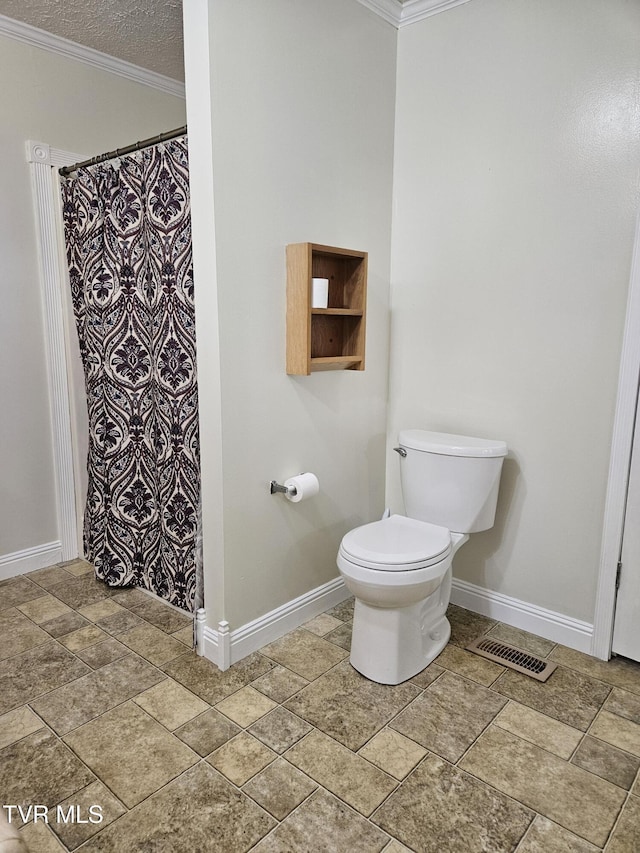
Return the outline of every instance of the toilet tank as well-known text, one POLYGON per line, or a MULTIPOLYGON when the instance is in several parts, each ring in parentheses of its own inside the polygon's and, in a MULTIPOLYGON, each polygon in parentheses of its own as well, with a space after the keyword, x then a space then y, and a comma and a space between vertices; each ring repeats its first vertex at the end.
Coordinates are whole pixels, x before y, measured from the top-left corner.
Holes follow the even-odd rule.
POLYGON ((409 517, 446 527, 453 532, 471 533, 489 529, 493 526, 503 460, 508 451, 505 442, 412 429, 399 432, 399 446, 407 453, 400 458, 401 481, 406 513, 409 517))

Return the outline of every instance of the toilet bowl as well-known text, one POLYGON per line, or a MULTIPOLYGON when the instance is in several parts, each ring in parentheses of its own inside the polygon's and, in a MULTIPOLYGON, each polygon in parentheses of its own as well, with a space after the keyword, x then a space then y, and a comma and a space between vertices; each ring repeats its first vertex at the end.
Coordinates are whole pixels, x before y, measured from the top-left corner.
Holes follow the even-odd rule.
POLYGON ((506 443, 419 430, 408 430, 400 433, 398 451, 401 458, 401 477, 407 512, 405 516, 396 514, 356 528, 345 535, 338 550, 337 564, 345 585, 355 597, 355 603, 350 661, 356 670, 369 679, 384 684, 397 684, 414 676, 432 662, 448 643, 451 629, 445 615, 451 594, 452 562, 454 554, 469 538, 469 533, 493 527, 502 461, 507 452, 506 443))
POLYGON ((347 587, 356 597, 350 661, 356 670, 377 683, 396 684, 415 675, 440 653, 449 640, 450 627, 445 615, 449 599, 451 582, 451 566, 453 555, 468 537, 461 534, 453 534, 446 528, 397 515, 352 530, 343 538, 338 555, 338 567, 347 587))

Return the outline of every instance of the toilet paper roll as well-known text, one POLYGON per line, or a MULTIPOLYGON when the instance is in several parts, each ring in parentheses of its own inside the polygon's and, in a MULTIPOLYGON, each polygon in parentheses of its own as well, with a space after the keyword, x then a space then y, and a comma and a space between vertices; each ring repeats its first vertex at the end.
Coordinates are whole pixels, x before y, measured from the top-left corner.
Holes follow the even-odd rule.
POLYGON ((329 278, 313 278, 312 280, 312 308, 317 308, 326 309, 328 306, 328 302, 329 278))
POLYGON ((295 489, 295 495, 288 491, 286 495, 287 499, 293 502, 298 502, 317 495, 319 491, 319 481, 315 474, 311 473, 303 473, 285 480, 284 486, 288 489, 295 489))

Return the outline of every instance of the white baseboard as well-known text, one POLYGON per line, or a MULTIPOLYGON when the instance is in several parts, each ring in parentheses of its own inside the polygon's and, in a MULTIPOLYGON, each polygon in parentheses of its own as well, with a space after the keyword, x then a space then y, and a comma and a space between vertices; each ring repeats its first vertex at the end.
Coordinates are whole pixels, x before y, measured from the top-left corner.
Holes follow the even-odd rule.
POLYGON ((62 561, 62 548, 61 543, 57 541, 5 555, 0 557, 0 581, 53 565, 62 561))
POLYGON ((472 584, 455 578, 452 584, 451 603, 496 620, 590 655, 593 625, 472 584))
MULTIPOLYGON (((350 595, 341 578, 337 578, 230 632, 228 622, 220 622, 217 629, 204 627, 204 656, 223 670, 250 654, 298 627, 323 612, 347 599, 350 595)), ((590 650, 593 626, 587 623, 454 578, 452 586, 451 603, 509 625, 588 654, 590 650)))
POLYGON ((210 627, 204 628, 204 656, 213 662, 222 670, 226 670, 229 666, 277 639, 348 598, 350 594, 341 578, 337 578, 308 592, 235 630, 229 631, 228 623, 220 622, 217 630, 210 627))
MULTIPOLYGON (((220 630, 205 626, 203 633, 204 643, 202 656, 215 664, 222 671, 227 670, 230 664, 225 661, 229 656, 227 647, 229 640, 223 639, 220 630)), ((220 622, 218 627, 220 629, 220 622)))

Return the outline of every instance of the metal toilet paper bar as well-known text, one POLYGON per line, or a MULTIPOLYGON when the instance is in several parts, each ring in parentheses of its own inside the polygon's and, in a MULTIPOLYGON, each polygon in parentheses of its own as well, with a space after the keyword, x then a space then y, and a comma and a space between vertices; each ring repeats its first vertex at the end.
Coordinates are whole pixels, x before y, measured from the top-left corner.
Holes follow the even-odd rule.
POLYGON ((279 484, 275 479, 270 482, 270 494, 282 493, 288 496, 294 496, 297 494, 297 490, 295 486, 291 487, 279 484))

